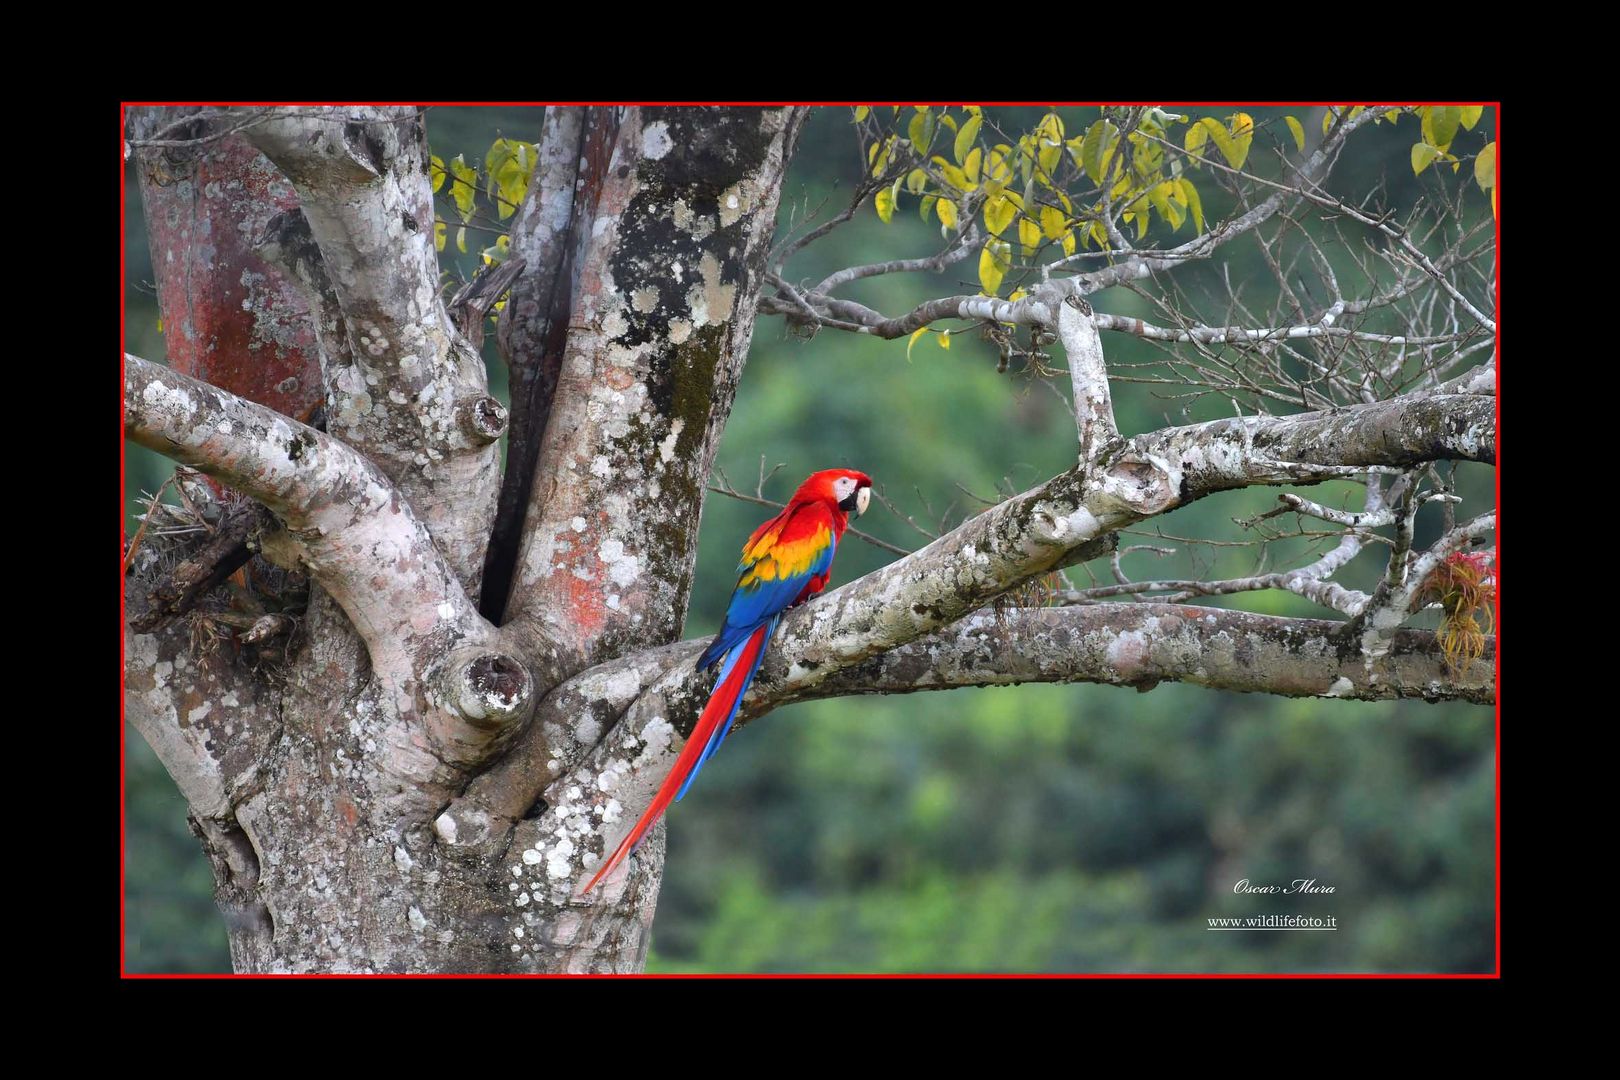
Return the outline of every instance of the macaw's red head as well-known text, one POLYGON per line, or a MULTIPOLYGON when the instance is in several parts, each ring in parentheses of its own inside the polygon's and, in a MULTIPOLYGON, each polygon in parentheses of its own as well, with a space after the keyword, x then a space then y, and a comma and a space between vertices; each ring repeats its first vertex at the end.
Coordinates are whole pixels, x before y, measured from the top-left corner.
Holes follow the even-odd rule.
POLYGON ((863 514, 869 505, 872 482, 871 478, 859 471, 847 469, 830 469, 812 474, 800 487, 794 497, 796 502, 826 501, 846 513, 863 514))

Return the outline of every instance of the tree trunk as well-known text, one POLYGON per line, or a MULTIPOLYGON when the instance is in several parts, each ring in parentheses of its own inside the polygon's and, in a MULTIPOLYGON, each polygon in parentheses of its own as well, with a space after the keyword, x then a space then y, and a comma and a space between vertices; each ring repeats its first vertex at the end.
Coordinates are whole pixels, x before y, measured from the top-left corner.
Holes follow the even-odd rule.
MULTIPOLYGON (((559 235, 554 206, 536 191, 514 229, 515 247, 532 259, 514 296, 564 297, 514 306, 505 328, 516 391, 554 372, 547 390, 519 406, 544 497, 513 500, 526 514, 519 543, 491 553, 492 578, 516 582, 501 640, 522 643, 524 675, 549 688, 591 665, 680 637, 690 591, 703 489, 747 351, 781 183, 804 110, 629 110, 555 111, 542 143, 591 138, 583 163, 573 151, 553 155, 575 200, 559 235), (549 212, 552 234, 535 240, 549 212)), ((429 823, 499 749, 436 720, 431 680, 379 671, 352 622, 365 603, 340 604, 316 587, 295 643, 267 686, 258 650, 224 646, 196 656, 185 623, 127 638, 131 717, 181 783, 215 873, 237 971, 638 971, 644 962, 659 876, 580 902, 501 831, 441 839, 429 823)), ((491 518, 468 506, 467 488, 483 484, 459 459, 494 452, 447 437, 436 470, 401 454, 400 425, 440 422, 406 407, 380 417, 390 384, 421 391, 403 369, 455 366, 452 397, 476 400, 483 380, 447 317, 425 333, 393 325, 426 271, 406 272, 390 296, 363 257, 408 218, 429 238, 419 119, 380 116, 363 126, 273 120, 193 150, 142 148, 138 161, 161 290, 174 367, 292 416, 309 417, 253 363, 239 377, 212 358, 242 355, 242 342, 271 331, 270 315, 238 296, 237 280, 257 281, 310 325, 309 310, 331 313, 320 344, 331 424, 399 483, 469 592, 482 571, 491 518), (333 265, 339 234, 363 256, 333 265), (326 271, 311 274, 297 245, 309 246, 326 271), (356 181, 366 207, 332 193, 356 181), (264 181, 273 160, 293 180, 264 181), (255 185, 236 204, 217 194, 255 185), (231 246, 198 242, 203 233, 230 238, 231 246), (409 348, 420 363, 399 365, 395 354, 409 348)), ((139 119, 137 134, 173 133, 174 113, 152 110, 139 119)), ((280 364, 315 356, 318 337, 307 328, 280 364)), ((136 578, 162 572, 137 557, 136 578)), ((131 589, 131 610, 140 611, 145 593, 131 589)), ((298 386, 320 382, 304 365, 298 386)))

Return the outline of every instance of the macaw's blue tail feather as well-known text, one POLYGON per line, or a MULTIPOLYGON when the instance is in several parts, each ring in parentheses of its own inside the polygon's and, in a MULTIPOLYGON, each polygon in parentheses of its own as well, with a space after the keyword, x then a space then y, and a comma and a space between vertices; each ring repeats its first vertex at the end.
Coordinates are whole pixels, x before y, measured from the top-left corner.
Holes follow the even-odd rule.
POLYGON ((734 671, 746 662, 747 668, 724 720, 714 730, 701 756, 676 796, 677 803, 682 799, 703 766, 716 752, 730 731, 741 703, 762 661, 766 648, 781 616, 773 616, 765 625, 755 630, 746 641, 733 648, 724 661, 714 695, 719 695, 734 671))
POLYGON ((686 791, 701 765, 718 747, 735 718, 739 704, 754 676, 776 623, 774 616, 769 622, 759 627, 728 655, 725 669, 675 764, 664 780, 651 803, 633 828, 581 892, 587 892, 632 853, 669 804, 686 791))

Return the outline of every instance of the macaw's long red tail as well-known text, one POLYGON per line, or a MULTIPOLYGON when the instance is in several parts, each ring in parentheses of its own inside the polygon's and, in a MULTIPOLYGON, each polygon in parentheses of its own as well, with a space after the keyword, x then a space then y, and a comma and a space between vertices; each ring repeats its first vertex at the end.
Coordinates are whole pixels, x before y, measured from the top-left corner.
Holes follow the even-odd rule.
POLYGON ((774 618, 759 627, 726 655, 716 686, 675 764, 661 785, 653 800, 631 831, 583 889, 582 894, 588 892, 634 851, 671 802, 682 797, 702 766, 714 753, 729 732, 743 698, 756 673, 778 619, 774 618))

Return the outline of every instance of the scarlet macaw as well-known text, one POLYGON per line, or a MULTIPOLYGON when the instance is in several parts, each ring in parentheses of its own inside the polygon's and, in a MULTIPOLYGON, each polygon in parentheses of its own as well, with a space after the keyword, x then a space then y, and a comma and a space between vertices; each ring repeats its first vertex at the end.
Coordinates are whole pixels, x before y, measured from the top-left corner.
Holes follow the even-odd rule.
POLYGON ((722 665, 718 681, 678 759, 640 820, 582 891, 588 892, 632 852, 669 804, 682 798, 703 766, 725 740, 782 612, 820 592, 826 586, 838 542, 846 529, 850 512, 860 515, 868 508, 872 481, 865 473, 835 468, 812 474, 799 488, 782 512, 756 529, 742 549, 739 576, 721 630, 696 664, 699 671, 722 665))

